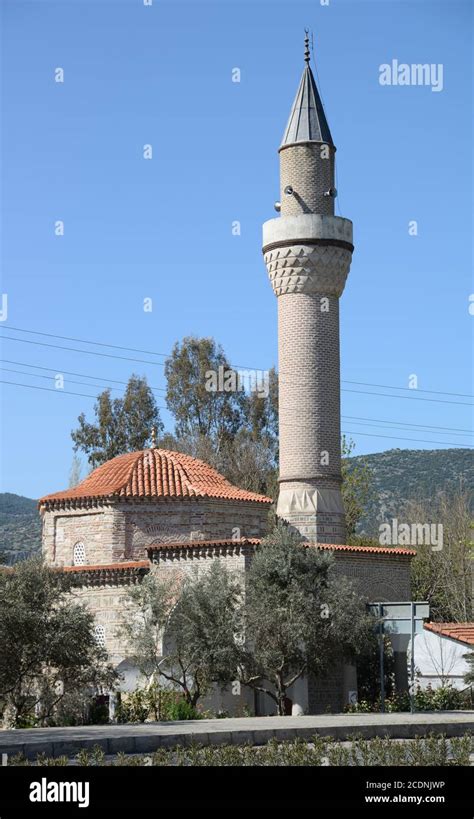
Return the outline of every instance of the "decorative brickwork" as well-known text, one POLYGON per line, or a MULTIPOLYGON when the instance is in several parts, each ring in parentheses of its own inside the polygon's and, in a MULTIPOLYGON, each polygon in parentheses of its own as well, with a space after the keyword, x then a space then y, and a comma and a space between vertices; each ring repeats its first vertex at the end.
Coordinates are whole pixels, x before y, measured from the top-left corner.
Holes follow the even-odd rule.
POLYGON ((334 148, 320 143, 314 143, 290 146, 280 150, 281 210, 282 216, 297 215, 304 213, 314 213, 330 215, 334 215, 334 198, 324 195, 334 184, 334 148), (293 195, 285 195, 285 189, 289 184, 293 189, 293 195))
POLYGON ((87 564, 107 564, 117 561, 145 559, 148 546, 159 541, 165 542, 236 538, 245 537, 252 538, 265 536, 267 529, 268 509, 266 504, 212 499, 187 499, 180 500, 144 501, 139 503, 117 500, 113 505, 109 502, 89 508, 86 503, 82 509, 79 504, 74 508, 43 508, 43 552, 49 565, 71 566, 74 561, 74 546, 79 541, 83 542, 87 564))
POLYGON ((281 216, 264 224, 264 257, 271 283, 278 300, 280 485, 277 512, 306 538, 319 542, 344 543, 346 537, 343 504, 340 490, 341 476, 339 321, 339 298, 343 292, 352 257, 352 226, 349 221, 334 216, 334 148, 312 73, 309 64, 305 69, 291 115, 286 138, 280 150, 281 216), (314 140, 313 134, 324 133, 329 144, 314 140), (291 144, 292 135, 299 144, 291 144))
POLYGON ((309 245, 296 244, 291 246, 278 248, 265 253, 264 258, 268 270, 270 281, 276 295, 300 293, 319 294, 319 307, 321 308, 321 297, 328 296, 335 296, 339 297, 342 293, 350 266, 352 253, 348 249, 332 245, 309 245))

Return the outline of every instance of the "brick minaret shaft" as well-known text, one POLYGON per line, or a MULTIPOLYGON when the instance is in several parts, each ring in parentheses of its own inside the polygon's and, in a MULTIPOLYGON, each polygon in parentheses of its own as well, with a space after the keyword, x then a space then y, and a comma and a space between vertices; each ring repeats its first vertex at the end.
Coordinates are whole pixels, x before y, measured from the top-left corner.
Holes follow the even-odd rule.
POLYGON ((277 513, 309 540, 336 544, 345 542, 345 519, 341 493, 340 372, 339 343, 339 299, 343 291, 352 256, 352 222, 334 215, 334 157, 336 151, 309 63, 308 37, 306 38, 305 67, 279 153, 281 190, 280 216, 265 223, 263 229, 263 252, 271 283, 278 300, 279 404, 280 474, 277 513))

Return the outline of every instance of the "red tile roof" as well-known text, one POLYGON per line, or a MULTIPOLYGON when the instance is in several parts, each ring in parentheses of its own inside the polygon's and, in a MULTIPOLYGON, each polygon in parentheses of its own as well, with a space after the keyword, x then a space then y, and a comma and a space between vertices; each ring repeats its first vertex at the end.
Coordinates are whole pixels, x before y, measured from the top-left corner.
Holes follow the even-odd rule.
MULTIPOLYGON (((227 539, 203 541, 199 540, 190 541, 166 542, 160 542, 154 543, 147 547, 147 551, 161 551, 169 549, 192 548, 212 546, 229 546, 238 544, 242 545, 257 546, 262 542, 262 538, 242 538, 239 540, 227 539)), ((323 550, 338 552, 345 552, 365 554, 374 554, 381 555, 411 557, 415 555, 417 551, 399 548, 359 546, 332 544, 324 544, 306 543, 307 547, 317 548, 323 550)))
POLYGON ((425 623, 423 628, 445 637, 448 637, 459 642, 474 646, 474 622, 468 622, 464 623, 425 623))
POLYGON ((243 546, 258 546, 261 542, 261 538, 242 538, 238 539, 227 539, 182 541, 166 542, 160 542, 154 543, 147 547, 148 552, 201 547, 213 547, 234 546, 238 545, 243 546))
POLYGON ((200 460, 179 452, 157 449, 149 449, 118 456, 98 467, 76 487, 48 495, 40 499, 40 504, 63 500, 102 498, 192 498, 205 497, 237 501, 248 501, 269 504, 273 501, 262 495, 235 487, 216 470, 200 460))
POLYGON ((107 564, 87 564, 80 566, 66 566, 58 567, 59 570, 66 572, 76 572, 107 571, 124 571, 136 569, 150 569, 150 563, 147 559, 142 561, 123 561, 107 564))
POLYGON ((352 545, 326 544, 319 543, 321 544, 311 544, 312 546, 316 546, 320 549, 341 552, 345 552, 343 551, 367 554, 373 553, 374 554, 394 555, 411 557, 416 555, 416 551, 402 548, 362 546, 352 545))

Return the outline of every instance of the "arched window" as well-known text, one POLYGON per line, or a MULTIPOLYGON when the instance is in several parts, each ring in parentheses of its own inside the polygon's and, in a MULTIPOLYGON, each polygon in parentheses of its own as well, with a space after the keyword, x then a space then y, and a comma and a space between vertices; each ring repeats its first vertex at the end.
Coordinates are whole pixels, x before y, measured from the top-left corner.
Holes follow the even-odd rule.
POLYGON ((100 645, 103 649, 105 645, 105 627, 99 624, 95 628, 95 636, 96 642, 99 647, 100 645))
POLYGON ((101 647, 105 647, 105 628, 102 624, 98 624, 95 628, 95 637, 97 644, 101 647))
POLYGON ((81 566, 86 564, 86 558, 85 547, 83 542, 79 542, 74 545, 73 554, 73 566, 81 566))

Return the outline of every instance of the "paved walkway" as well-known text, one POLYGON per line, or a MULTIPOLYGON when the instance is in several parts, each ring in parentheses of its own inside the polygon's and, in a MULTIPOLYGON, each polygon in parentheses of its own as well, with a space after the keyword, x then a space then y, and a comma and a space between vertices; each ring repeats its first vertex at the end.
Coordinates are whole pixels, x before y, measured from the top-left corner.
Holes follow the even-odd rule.
POLYGON ((474 710, 417 714, 396 713, 390 714, 352 714, 288 717, 237 718, 138 724, 12 730, 0 731, 0 754, 14 755, 20 753, 33 760, 41 752, 50 757, 64 755, 72 758, 80 749, 100 746, 106 754, 127 753, 148 753, 162 747, 191 744, 263 744, 272 738, 280 740, 291 740, 297 737, 309 740, 315 733, 343 740, 356 734, 366 738, 388 735, 393 738, 410 739, 433 731, 448 736, 458 736, 470 731, 474 734, 474 710))

